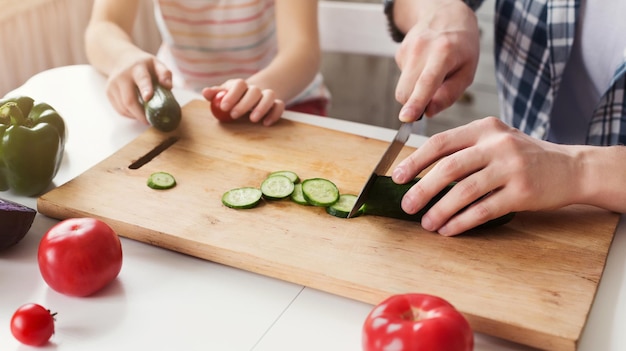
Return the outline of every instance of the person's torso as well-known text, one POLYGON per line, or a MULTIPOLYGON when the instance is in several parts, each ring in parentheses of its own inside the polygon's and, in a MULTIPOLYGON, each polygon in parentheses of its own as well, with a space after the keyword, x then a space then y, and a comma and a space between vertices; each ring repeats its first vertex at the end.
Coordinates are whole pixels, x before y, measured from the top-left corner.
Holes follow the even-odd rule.
POLYGON ((197 91, 206 86, 221 84, 228 79, 249 77, 269 64, 277 53, 274 0, 155 0, 156 19, 163 39, 163 44, 158 56, 174 71, 175 83, 197 91))
POLYGON ((590 123, 593 113, 601 98, 610 84, 616 70, 624 60, 624 50, 626 46, 626 23, 621 18, 626 12, 626 1, 612 0, 582 0, 576 27, 576 32, 569 59, 565 67, 562 80, 552 109, 550 130, 548 140, 560 143, 573 144, 585 144, 590 123))
POLYGON ((607 30, 618 36, 624 26, 617 17, 623 12, 624 4, 613 1, 608 3, 596 1, 590 2, 586 13, 580 16, 582 22, 577 23, 580 1, 522 0, 497 0, 496 5, 496 72, 502 109, 501 116, 508 123, 537 138, 560 140, 556 133, 570 133, 560 128, 565 126, 583 130, 583 134, 562 142, 578 142, 582 139, 591 144, 613 144, 626 142, 626 120, 622 123, 625 106, 624 93, 626 63, 624 57, 624 39, 605 34, 607 30), (564 123, 562 117, 571 114, 564 109, 576 110, 579 115, 584 115, 584 120, 576 120, 581 124, 577 128, 566 119, 564 123), (552 111, 559 115, 558 120, 553 126, 552 111))

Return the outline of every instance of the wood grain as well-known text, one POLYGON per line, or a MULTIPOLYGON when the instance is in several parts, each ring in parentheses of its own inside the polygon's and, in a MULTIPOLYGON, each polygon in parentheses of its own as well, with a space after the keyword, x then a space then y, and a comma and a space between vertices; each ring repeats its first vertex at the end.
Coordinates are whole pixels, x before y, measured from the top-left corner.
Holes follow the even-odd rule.
MULTIPOLYGON (((417 223, 372 216, 364 216, 346 220, 330 216, 321 208, 299 205, 289 201, 266 201, 256 208, 248 210, 233 210, 221 205, 221 194, 234 187, 258 186, 269 172, 283 169, 295 171, 301 178, 322 177, 333 180, 342 192, 357 193, 388 144, 381 141, 286 120, 271 128, 245 123, 219 124, 211 117, 207 102, 194 101, 183 108, 184 118, 178 131, 165 135, 151 128, 116 153, 74 179, 38 198, 38 212, 59 219, 82 216, 101 218, 111 225, 119 235, 208 260, 296 283, 365 302, 375 304, 392 294, 414 292, 435 294, 447 299, 466 315, 475 330, 538 348, 554 350, 575 350, 595 295, 618 220, 617 214, 586 206, 571 206, 556 211, 520 213, 507 225, 448 238, 424 231, 417 223), (171 190, 157 191, 145 186, 148 175, 156 171, 168 171, 176 177, 178 185, 171 190), (171 135, 179 138, 176 143, 139 169, 128 169, 130 165, 171 135)), ((406 146, 400 158, 414 150, 406 146)))

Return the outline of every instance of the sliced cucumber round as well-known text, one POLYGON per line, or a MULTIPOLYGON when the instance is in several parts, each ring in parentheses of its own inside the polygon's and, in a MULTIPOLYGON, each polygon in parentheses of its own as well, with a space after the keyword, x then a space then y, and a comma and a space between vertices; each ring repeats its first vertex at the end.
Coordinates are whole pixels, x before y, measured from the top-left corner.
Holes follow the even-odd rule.
MULTIPOLYGON (((352 194, 341 194, 338 201, 332 205, 326 208, 326 212, 336 217, 347 218, 350 212, 354 206, 357 200, 357 196, 352 194)), ((360 216, 363 212, 363 206, 362 206, 353 217, 360 216)))
POLYGON ((232 189, 224 193, 222 197, 222 202, 225 206, 236 209, 247 209, 255 207, 260 201, 262 197, 262 193, 259 189, 251 187, 244 187, 232 189))
POLYGON ((294 184, 291 179, 283 175, 275 175, 266 178, 262 183, 260 189, 264 197, 268 199, 274 200, 283 199, 291 195, 294 189, 294 184))
POLYGON ((303 195, 307 202, 313 205, 325 207, 331 206, 339 200, 339 191, 336 185, 329 180, 322 178, 312 178, 302 181, 302 187, 303 195))
POLYGON ((160 190, 173 188, 176 184, 176 179, 170 174, 166 172, 155 172, 150 175, 147 181, 147 184, 150 188, 160 190))
POLYGON ((280 171, 276 171, 272 172, 267 176, 269 177, 277 175, 281 175, 285 176, 290 179, 293 183, 299 183, 300 179, 298 175, 295 172, 286 170, 282 170, 280 171))
POLYGON ((298 183, 294 185, 294 190, 291 195, 291 200, 301 205, 310 205, 304 197, 303 195, 302 188, 302 183, 298 183))

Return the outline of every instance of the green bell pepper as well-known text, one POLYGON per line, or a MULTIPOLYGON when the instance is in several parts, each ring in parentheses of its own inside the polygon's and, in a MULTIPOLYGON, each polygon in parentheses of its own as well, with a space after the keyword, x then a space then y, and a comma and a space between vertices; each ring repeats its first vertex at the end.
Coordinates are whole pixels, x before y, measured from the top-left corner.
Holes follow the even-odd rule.
POLYGON ((27 196, 32 196, 40 194, 49 186, 57 172, 63 158, 66 132, 66 127, 63 119, 54 108, 45 103, 35 103, 31 97, 21 96, 0 101, 0 191, 12 190, 16 194, 27 196))

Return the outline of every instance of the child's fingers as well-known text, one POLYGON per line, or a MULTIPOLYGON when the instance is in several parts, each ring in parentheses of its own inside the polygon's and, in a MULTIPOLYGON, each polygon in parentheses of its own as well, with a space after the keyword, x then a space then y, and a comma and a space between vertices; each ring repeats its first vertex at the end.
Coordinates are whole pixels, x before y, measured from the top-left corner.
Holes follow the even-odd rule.
MULTIPOLYGON (((228 81, 221 85, 222 89, 226 90, 227 92, 222 101, 221 106, 222 110, 229 111, 233 110, 240 102, 249 89, 248 84, 244 80, 240 79, 234 79, 228 81)), ((232 117, 236 117, 235 116, 231 114, 232 117)), ((248 110, 252 109, 250 107, 248 110)), ((245 113, 246 111, 242 112, 245 113)))
POLYGON ((213 86, 211 87, 206 87, 202 89, 201 93, 206 100, 210 101, 220 92, 224 92, 225 95, 225 89, 221 87, 217 86, 213 86))
POLYGON ((275 94, 271 89, 266 89, 261 92, 261 96, 253 110, 251 111, 250 118, 251 122, 257 122, 264 118, 270 111, 274 105, 275 99, 275 94))
MULTIPOLYGON (((243 95, 235 105, 232 109, 230 114, 232 118, 238 118, 254 110, 263 97, 263 93, 258 87, 254 86, 248 86, 248 88, 243 95)), ((231 91, 225 96, 223 102, 230 95, 231 91)))
POLYGON ((278 99, 274 100, 274 105, 263 121, 264 126, 269 126, 275 123, 281 118, 283 113, 285 109, 285 103, 281 100, 278 99))

